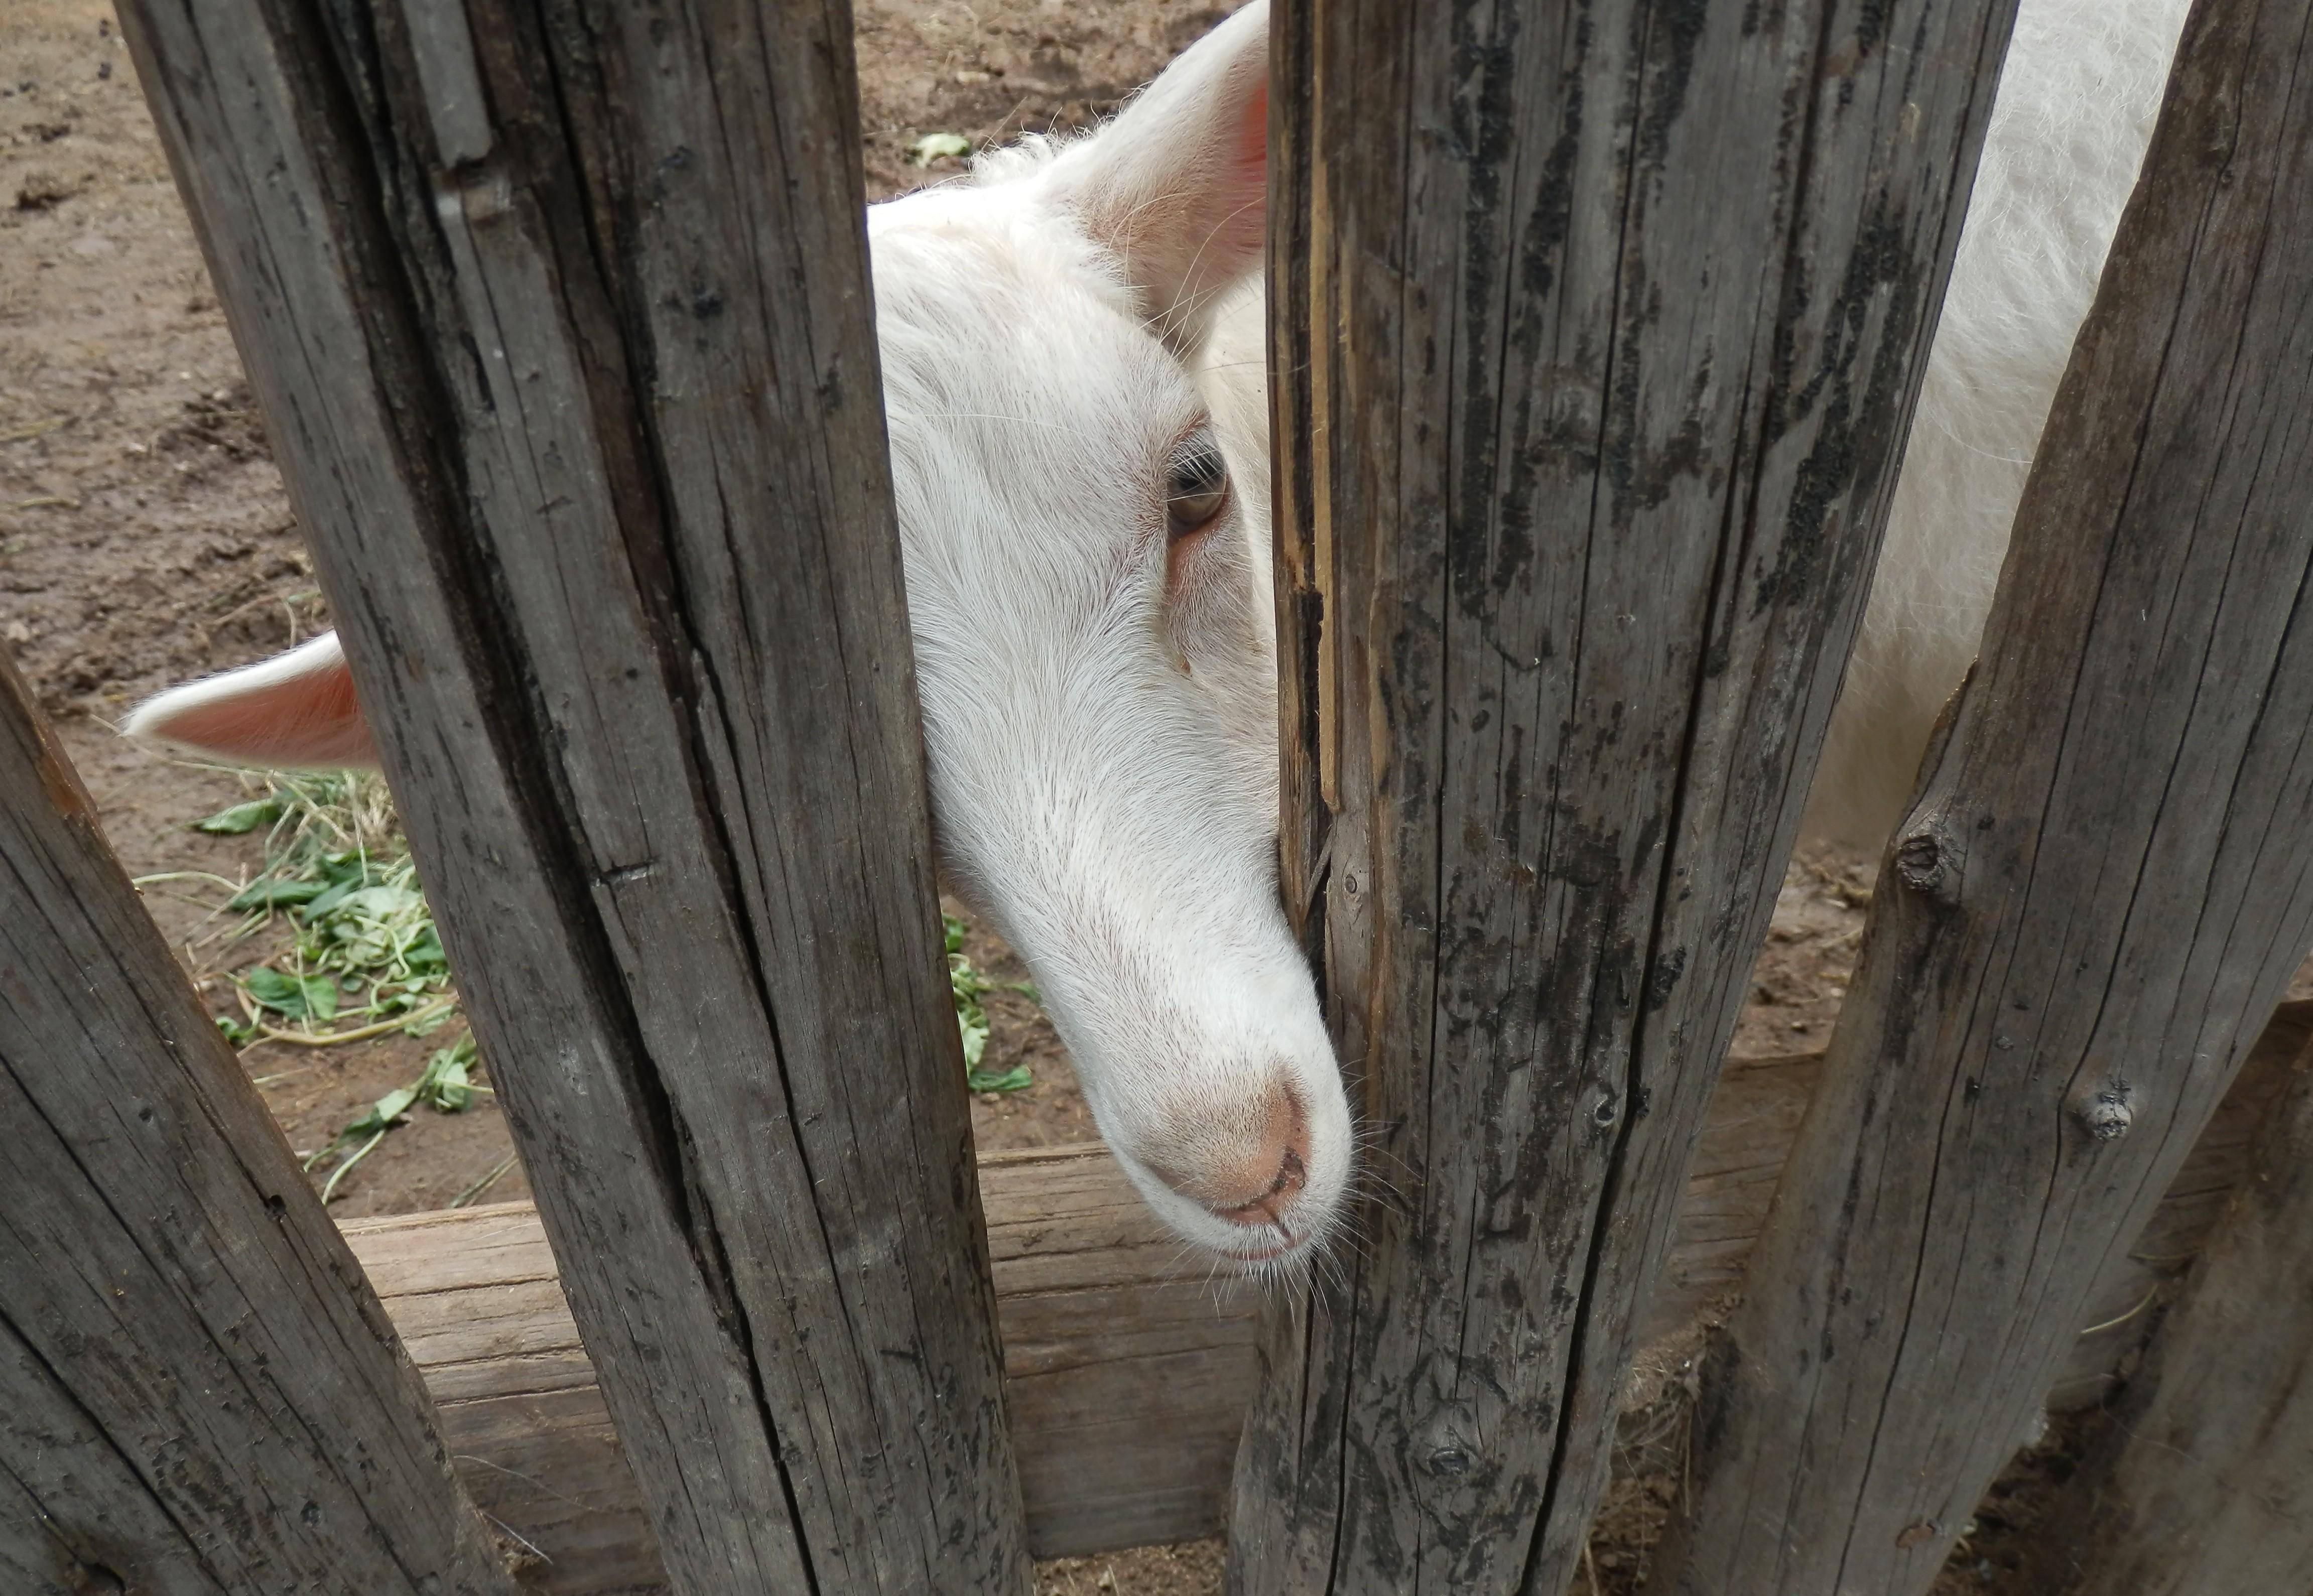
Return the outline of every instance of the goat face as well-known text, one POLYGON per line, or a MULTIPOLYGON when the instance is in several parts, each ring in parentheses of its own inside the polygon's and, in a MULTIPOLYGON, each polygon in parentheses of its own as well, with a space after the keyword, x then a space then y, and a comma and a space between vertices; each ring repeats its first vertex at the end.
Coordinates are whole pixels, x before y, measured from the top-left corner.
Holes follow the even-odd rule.
MULTIPOLYGON (((1257 369, 1200 393, 1187 360, 1207 345, 1215 306, 1258 267, 1262 242, 1266 104, 1265 10, 1258 0, 1185 55, 1103 133, 1062 146, 1037 141, 987 161, 975 179, 874 207, 869 222, 892 459, 938 840, 946 879, 1021 951, 1073 1057, 1097 1121, 1140 1191, 1181 1235, 1218 1255, 1254 1266, 1308 1253, 1341 1208, 1351 1162, 1350 1117, 1311 984, 1277 898, 1275 671, 1268 583, 1267 444, 1257 369)), ((281 765, 368 762, 370 747, 333 635, 274 661, 162 695, 132 717, 130 732, 224 758, 281 765)))
POLYGON ((1060 148, 1034 143, 988 162, 975 180, 875 206, 870 223, 887 417, 941 858, 951 887, 996 925, 1031 966, 1105 1136, 1148 1201, 1187 1239, 1238 1260, 1266 1260, 1306 1250, 1330 1229, 1350 1171, 1350 1115, 1306 969, 1285 922, 1275 881, 1276 702, 1269 576, 1266 435, 1246 426, 1242 397, 1259 383, 1212 373, 1201 392, 1182 355, 1207 345, 1216 303, 1260 261, 1265 117, 1265 22, 1256 5, 1190 51, 1101 135, 1060 148))

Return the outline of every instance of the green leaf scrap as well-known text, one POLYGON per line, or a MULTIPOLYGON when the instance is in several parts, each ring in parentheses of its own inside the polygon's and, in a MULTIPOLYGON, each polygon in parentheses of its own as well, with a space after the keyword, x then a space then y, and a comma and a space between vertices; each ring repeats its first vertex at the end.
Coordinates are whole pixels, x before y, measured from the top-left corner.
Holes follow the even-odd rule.
POLYGON ((963 920, 943 914, 944 943, 949 966, 953 1001, 956 1013, 969 1089, 976 1092, 1007 1092, 1024 1090, 1033 1084, 1033 1075, 1025 1065, 1017 1065, 1002 1073, 981 1068, 989 1038, 989 1023, 982 1000, 986 993, 997 990, 1025 990, 1025 984, 1011 985, 991 981, 961 951, 968 928, 963 920))
POLYGON ((451 1047, 435 1051, 417 1082, 387 1092, 339 1131, 329 1144, 306 1159, 304 1166, 309 1171, 333 1154, 346 1153, 323 1187, 323 1203, 333 1200, 342 1178, 418 1106, 424 1105, 444 1114, 465 1110, 479 1090, 470 1080, 477 1055, 471 1031, 451 1047))
POLYGON ((972 1092, 986 1093, 1005 1093, 1024 1090, 1033 1084, 1033 1075, 1025 1065, 1018 1065, 1000 1074, 973 1068, 967 1071, 967 1086, 972 1092))
POLYGON ((271 796, 243 802, 193 823, 190 829, 214 835, 243 835, 277 821, 284 814, 280 803, 271 796))
POLYGON ((325 973, 292 977, 264 965, 252 969, 241 978, 243 987, 261 1008, 269 1009, 293 1020, 312 1019, 326 1022, 334 1019, 338 1011, 339 992, 336 977, 325 973))

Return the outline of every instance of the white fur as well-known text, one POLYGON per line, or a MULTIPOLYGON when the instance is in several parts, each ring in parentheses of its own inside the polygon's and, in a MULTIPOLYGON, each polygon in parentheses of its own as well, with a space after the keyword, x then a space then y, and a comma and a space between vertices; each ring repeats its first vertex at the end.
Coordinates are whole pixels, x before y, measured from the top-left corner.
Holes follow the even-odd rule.
POLYGON ((1307 972, 1286 926, 1275 884, 1274 680, 1266 579, 1267 502, 1236 486, 1234 517, 1192 556, 1186 582, 1168 593, 1160 482, 1171 445, 1205 409, 1187 373, 1136 313, 1108 264, 1045 215, 1033 183, 1002 189, 942 189, 877 208, 873 219, 886 405, 941 855, 950 883, 1022 953, 1072 1055, 1096 1118, 1138 1186, 1176 1230, 1219 1251, 1268 1248, 1170 1188, 1139 1154, 1150 1144, 1195 1141, 1194 1127, 1241 1109, 1250 1080, 1285 1070, 1311 1112, 1310 1182, 1285 1223, 1297 1238, 1320 1231, 1350 1173, 1350 1119, 1307 972))
MULTIPOLYGON (((1068 145, 1036 139, 982 160, 973 179, 874 207, 869 218, 890 440, 938 837, 949 881, 1027 960, 1109 1142, 1147 1199, 1187 1239, 1234 1258, 1309 1250, 1332 1226, 1351 1174, 1351 1120, 1306 969, 1288 932, 1275 883, 1276 731, 1261 292, 1242 219, 1259 198, 1233 163, 1263 66, 1266 7, 1256 0, 1185 55, 1104 134, 1068 145), (1259 1134, 1252 1104, 1283 1083, 1306 1111, 1307 1181, 1256 1225, 1216 1213, 1167 1181, 1221 1166, 1259 1134), (1208 413, 1236 478, 1233 509, 1168 570, 1163 481, 1172 447, 1208 413)), ((2185 0, 2025 0, 1858 651, 1810 811, 1813 831, 1876 847, 1904 800, 1934 715, 1973 657, 2027 466, 2144 145, 2185 0)), ((229 689, 231 677, 163 695, 131 727, 165 730, 172 700, 229 689)))
POLYGON ((1974 660, 2006 551, 2011 522, 2052 401, 2146 148, 2189 0, 2023 0, 1893 504, 1877 575, 1810 801, 1807 829, 1813 837, 1877 853, 1900 819, 1936 717, 1974 660))

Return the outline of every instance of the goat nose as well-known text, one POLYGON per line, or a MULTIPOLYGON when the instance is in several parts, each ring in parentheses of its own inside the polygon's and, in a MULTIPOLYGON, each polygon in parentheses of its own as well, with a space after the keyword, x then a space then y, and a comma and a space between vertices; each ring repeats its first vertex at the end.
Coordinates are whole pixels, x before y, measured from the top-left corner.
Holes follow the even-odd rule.
POLYGON ((1274 1224, 1279 1221, 1278 1208, 1306 1184, 1306 1159, 1305 1146, 1288 1142, 1280 1151, 1274 1173, 1265 1188, 1246 1201, 1226 1206, 1216 1205, 1211 1209, 1218 1217, 1243 1224, 1274 1224))
POLYGON ((1192 1193, 1216 1215, 1237 1223, 1264 1225, 1276 1223, 1280 1210, 1307 1183, 1309 1150, 1307 1117, 1297 1093, 1281 1083, 1264 1093, 1255 1133, 1244 1138, 1192 1193))

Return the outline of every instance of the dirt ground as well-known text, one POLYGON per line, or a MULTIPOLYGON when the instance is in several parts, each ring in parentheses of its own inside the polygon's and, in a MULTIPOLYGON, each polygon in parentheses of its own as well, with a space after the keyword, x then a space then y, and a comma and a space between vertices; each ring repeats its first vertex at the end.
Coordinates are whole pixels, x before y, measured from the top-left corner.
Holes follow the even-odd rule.
MULTIPOLYGON (((203 837, 186 825, 242 797, 243 777, 156 758, 112 733, 123 707, 162 685, 275 653, 327 624, 326 608, 109 7, 100 0, 13 0, 0 13, 0 637, 59 727, 132 876, 203 871, 233 877, 259 864, 256 838, 203 837)), ((872 198, 956 172, 954 160, 912 167, 906 153, 926 133, 958 132, 978 145, 1024 129, 1075 128, 1104 113, 1227 9, 1154 0, 857 0, 866 176, 872 198)), ((1870 877, 1854 860, 1814 857, 1792 869, 1735 1044, 1747 1057, 1808 1050, 1826 1040, 1854 952, 1870 877)), ((319 1051, 261 1042, 243 1060, 296 1148, 312 1149, 382 1092, 407 1083, 455 1030, 319 1051)), ((500 1164, 512 1149, 488 1096, 462 1116, 420 1114, 349 1176, 332 1211, 346 1217, 441 1207, 500 1164)), ((992 1065, 1028 1062, 1037 1083, 1024 1093, 974 1101, 974 1127, 983 1149, 1087 1141, 1095 1134, 1056 1036, 1025 997, 990 996, 992 1065)), ((1038 1577, 1044 1596, 1198 1596, 1219 1589, 1218 1542, 1045 1564, 1038 1577)), ((231 925, 169 882, 148 886, 147 903, 218 1013, 233 1012, 232 973, 277 951, 277 942, 230 940, 231 925)), ((1633 1592, 1676 1482, 1662 1472, 1618 1483, 1601 1517, 1586 1596, 1633 1592)), ((2066 1454, 2062 1439, 2002 1485, 1939 1591, 2000 1591, 1999 1539, 2066 1454)), ((1007 950, 977 933, 966 951, 998 980, 1026 977, 1007 950)), ((518 1164, 488 1188, 492 1201, 527 1195, 518 1164)))

